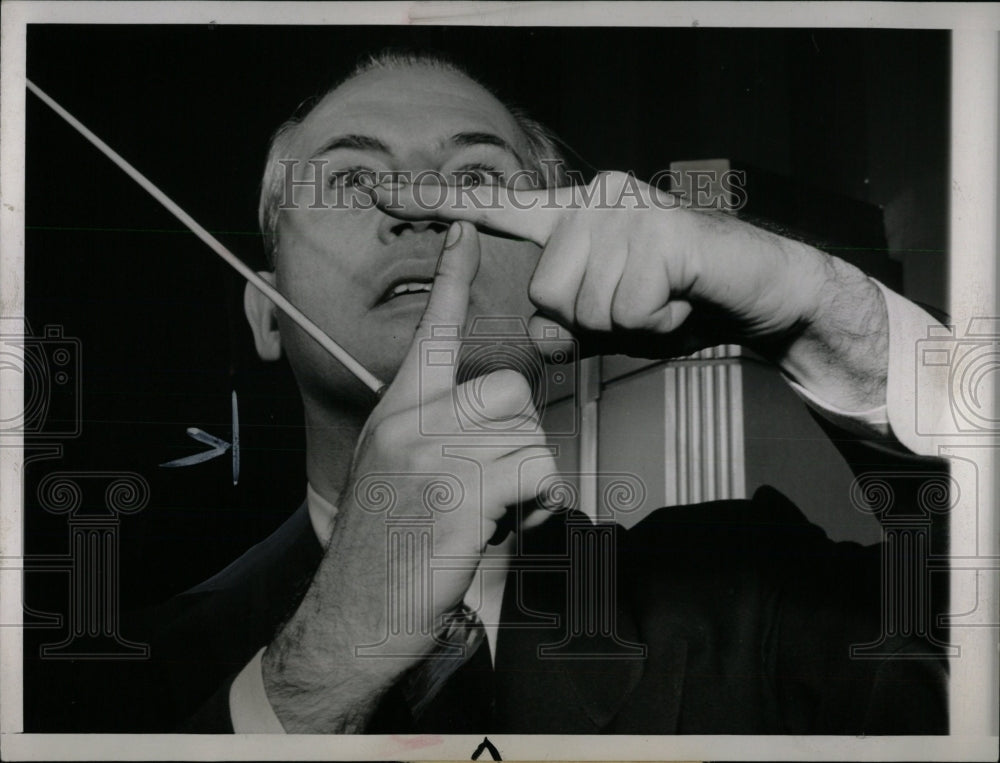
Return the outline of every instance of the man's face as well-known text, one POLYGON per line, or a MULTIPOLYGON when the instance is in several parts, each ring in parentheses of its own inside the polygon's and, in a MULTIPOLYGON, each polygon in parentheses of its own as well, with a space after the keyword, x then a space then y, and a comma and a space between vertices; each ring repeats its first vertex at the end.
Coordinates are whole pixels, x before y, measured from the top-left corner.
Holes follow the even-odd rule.
MULTIPOLYGON (((297 187, 294 209, 282 210, 279 222, 276 273, 278 289, 382 381, 393 378, 428 300, 428 290, 448 225, 434 221, 403 221, 365 203, 353 209, 350 195, 365 193, 350 186, 353 171, 406 172, 412 177, 431 169, 451 181, 455 173, 502 173, 508 177, 525 168, 526 142, 511 114, 492 95, 463 76, 420 66, 362 74, 326 96, 300 125, 293 139, 296 180, 314 176, 308 160, 323 160, 325 204, 316 210, 314 188, 297 187)), ((471 291, 469 321, 480 315, 529 316, 532 311, 526 288, 540 251, 535 244, 480 233, 481 264, 471 291)), ((284 316, 279 317, 283 346, 305 391, 322 394, 343 389, 347 372, 284 316)))

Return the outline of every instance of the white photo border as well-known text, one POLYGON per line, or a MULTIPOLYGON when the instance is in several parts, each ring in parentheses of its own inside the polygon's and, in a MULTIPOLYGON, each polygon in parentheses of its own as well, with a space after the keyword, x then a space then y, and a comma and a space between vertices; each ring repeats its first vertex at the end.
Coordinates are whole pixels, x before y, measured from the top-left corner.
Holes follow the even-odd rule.
MULTIPOLYGON (((950 301, 954 324, 961 326, 972 316, 997 316, 998 182, 1000 175, 997 122, 1000 87, 1000 6, 990 3, 748 3, 726 2, 688 3, 602 2, 571 3, 371 2, 334 3, 178 2, 12 2, 3 2, 0 74, 2 78, 0 176, 0 302, 5 317, 24 315, 24 142, 26 25, 31 24, 288 24, 432 24, 520 26, 808 27, 950 29, 952 34, 951 106, 950 301)), ((661 760, 665 759, 830 760, 996 760, 998 740, 997 628, 986 626, 952 629, 952 639, 962 647, 962 659, 952 660, 949 737, 844 737, 678 736, 674 737, 500 736, 491 738, 509 760, 661 760)), ((375 736, 53 735, 22 733, 21 632, 18 627, 0 627, 0 756, 7 760, 178 759, 205 760, 466 759, 480 739, 466 736, 416 737, 375 736)), ((18 559, 22 553, 22 455, 18 443, 0 449, 0 559, 18 559)), ((951 575, 951 605, 973 598, 996 623, 999 572, 987 566, 972 575, 951 575)), ((952 534, 975 533, 981 558, 998 560, 998 526, 994 513, 981 511, 978 526, 952 522, 952 534)), ((0 623, 21 622, 21 577, 5 574, 0 602, 0 623)), ((996 469, 980 469, 978 489, 983 509, 997 504, 996 469)), ((0 420, 23 409, 23 390, 12 385, 0 391, 0 420)), ((1000 465, 996 447, 992 466, 1000 465)))

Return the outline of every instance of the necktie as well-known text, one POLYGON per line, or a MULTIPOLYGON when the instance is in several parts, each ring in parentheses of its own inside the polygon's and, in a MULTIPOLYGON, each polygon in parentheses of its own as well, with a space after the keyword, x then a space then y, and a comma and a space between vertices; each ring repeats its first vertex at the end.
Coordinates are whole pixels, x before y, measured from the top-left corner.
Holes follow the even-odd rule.
POLYGON ((490 719, 493 698, 492 683, 492 666, 484 627, 478 615, 463 603, 448 617, 445 630, 434 650, 405 676, 401 686, 417 727, 425 733, 465 733, 484 730, 490 719))

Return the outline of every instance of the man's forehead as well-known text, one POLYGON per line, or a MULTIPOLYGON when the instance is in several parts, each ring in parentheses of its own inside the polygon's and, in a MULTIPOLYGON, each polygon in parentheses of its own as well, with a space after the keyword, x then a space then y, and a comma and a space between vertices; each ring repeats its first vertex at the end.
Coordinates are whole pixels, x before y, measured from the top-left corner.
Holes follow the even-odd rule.
POLYGON ((324 96, 301 123, 296 144, 304 159, 336 134, 369 135, 390 140, 395 136, 405 142, 439 141, 457 132, 488 131, 496 134, 519 149, 524 149, 524 136, 508 108, 482 86, 458 72, 418 64, 366 72, 352 78, 324 96))

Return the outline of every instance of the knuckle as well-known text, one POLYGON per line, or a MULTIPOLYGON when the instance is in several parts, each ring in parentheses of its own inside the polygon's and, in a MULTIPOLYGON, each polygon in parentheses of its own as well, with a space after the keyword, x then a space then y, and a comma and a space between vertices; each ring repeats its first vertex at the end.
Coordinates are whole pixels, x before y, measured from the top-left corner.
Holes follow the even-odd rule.
POLYGON ((501 369, 490 374, 496 382, 496 386, 504 392, 504 399, 516 402, 522 402, 532 396, 532 388, 526 377, 518 371, 510 369, 501 369))
POLYGON ((557 476, 559 472, 553 459, 542 457, 533 460, 528 468, 523 471, 520 483, 521 500, 531 500, 547 497, 554 483, 553 477, 557 476))
POLYGON ((544 451, 549 453, 549 447, 547 441, 547 434, 539 423, 530 433, 525 433, 524 444, 525 448, 534 452, 540 453, 544 451))
POLYGON ((581 294, 576 306, 575 323, 586 331, 600 331, 609 329, 606 311, 599 306, 594 299, 585 294, 581 294))
POLYGON ((612 305, 611 317, 613 326, 620 329, 627 330, 641 330, 648 327, 649 317, 645 311, 638 309, 633 305, 627 302, 621 301, 612 305))
POLYGON ((526 377, 518 371, 511 369, 501 369, 492 372, 481 378, 465 384, 477 387, 472 390, 477 403, 469 413, 474 416, 493 421, 524 416, 535 417, 532 386, 526 377))
POLYGON ((530 483, 537 488, 549 476, 558 472, 554 456, 549 449, 541 446, 529 448, 523 459, 521 468, 523 473, 530 478, 530 483))
POLYGON ((536 422, 538 418, 534 403, 532 386, 526 378, 518 372, 507 372, 505 384, 507 385, 505 398, 501 414, 512 420, 519 420, 523 423, 536 422))
POLYGON ((535 278, 530 281, 528 288, 528 295, 529 299, 536 307, 545 308, 551 308, 556 306, 559 300, 560 294, 558 287, 541 279, 535 278))

